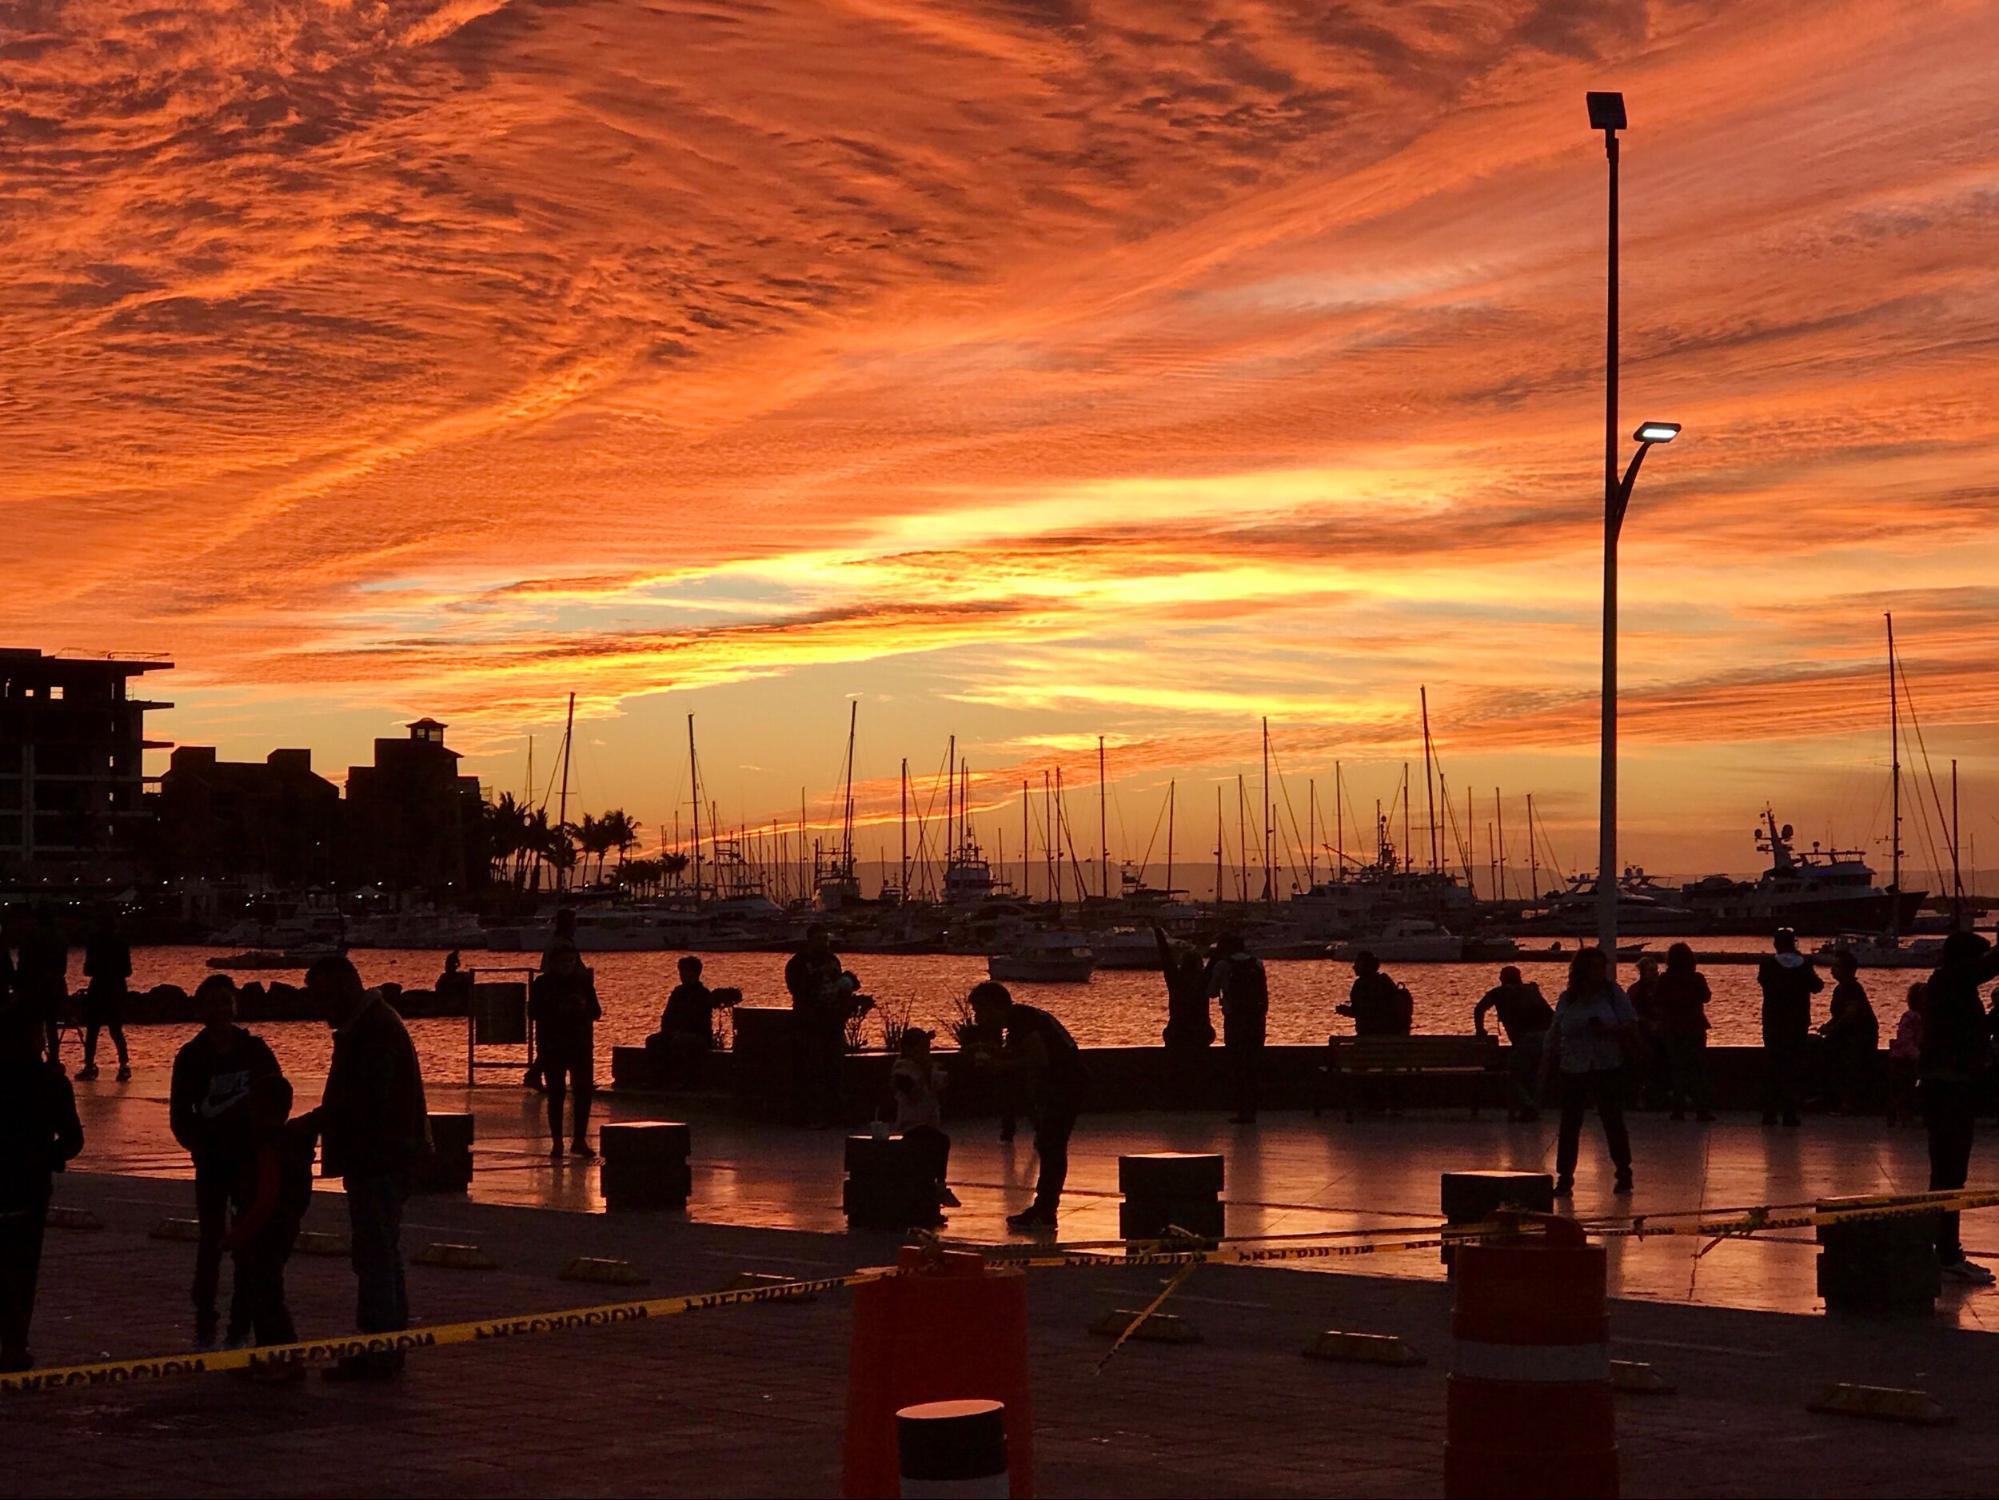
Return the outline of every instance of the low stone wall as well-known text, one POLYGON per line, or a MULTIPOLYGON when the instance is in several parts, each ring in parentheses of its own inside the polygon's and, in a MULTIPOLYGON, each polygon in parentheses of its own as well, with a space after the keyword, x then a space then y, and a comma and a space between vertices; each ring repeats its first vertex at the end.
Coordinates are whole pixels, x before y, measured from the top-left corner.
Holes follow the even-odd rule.
MULTIPOLYGON (((704 1063, 699 1091, 726 1094, 746 1113, 778 1118, 786 1113, 793 1094, 788 1030, 774 1021, 758 1020, 750 1046, 739 1023, 737 1052, 710 1053, 704 1063)), ((1158 1047, 1085 1048, 1089 1082, 1088 1109, 1108 1111, 1139 1111, 1164 1107, 1167 1075, 1165 1049, 1158 1047)), ((1273 1109, 1311 1108, 1316 1100, 1337 1113, 1339 1096, 1327 1092, 1324 1046, 1270 1046, 1264 1051, 1262 1106, 1273 1109)), ((1392 1083, 1397 1104, 1409 1109, 1506 1108, 1505 1074, 1406 1077, 1392 1083)), ((1761 1108, 1762 1052, 1759 1048, 1718 1047, 1707 1050, 1707 1067, 1716 1109, 1740 1110, 1761 1108)), ((954 1051, 938 1049, 934 1060, 950 1075, 945 1097, 947 1113, 960 1119, 997 1115, 1006 1106, 1001 1088, 954 1051)), ((855 1120, 868 1119, 877 1107, 887 1112, 889 1070, 894 1059, 883 1053, 862 1053, 845 1058, 845 1095, 855 1120)), ((621 1092, 663 1092, 663 1059, 643 1047, 617 1047, 612 1054, 612 1085, 621 1092)), ((1194 1107, 1220 1109, 1231 1106, 1225 1049, 1219 1045, 1207 1049, 1196 1072, 1194 1107)), ((1877 1057, 1877 1087, 1864 1103, 1877 1108, 1884 1100, 1886 1054, 1877 1057)))

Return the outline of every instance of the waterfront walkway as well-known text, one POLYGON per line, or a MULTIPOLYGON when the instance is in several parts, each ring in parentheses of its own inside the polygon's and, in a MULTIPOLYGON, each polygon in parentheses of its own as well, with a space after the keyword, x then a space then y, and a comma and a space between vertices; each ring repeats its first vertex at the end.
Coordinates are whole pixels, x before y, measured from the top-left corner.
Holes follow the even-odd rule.
MULTIPOLYGON (((1231 1235, 1280 1234, 1437 1221, 1440 1173, 1465 1168, 1552 1170, 1556 1129, 1551 1115, 1534 1124, 1511 1124, 1489 1111, 1477 1120, 1458 1110, 1354 1122, 1302 1112, 1269 1112, 1252 1128, 1229 1125, 1219 1114, 1086 1114, 1076 1134, 1060 1232, 1066 1241, 1117 1237, 1117 1155, 1159 1149, 1219 1151, 1227 1158, 1227 1226, 1231 1235)), ((1588 1122, 1574 1210, 1583 1215, 1740 1207, 1860 1193, 1921 1191, 1928 1182, 1923 1132, 1863 1118, 1812 1117, 1800 1129, 1765 1129, 1750 1115, 1727 1116, 1712 1126, 1632 1115, 1638 1191, 1631 1200, 1614 1199, 1599 1129, 1588 1122)), ((845 1230, 840 1204, 843 1144, 840 1132, 811 1132, 696 1111, 692 1115, 694 1190, 686 1217, 698 1223, 826 1233, 845 1230)), ((1803 1313, 1816 1308, 1813 1247, 1808 1229, 1713 1247, 1683 1237, 1611 1244, 1613 1293, 1683 1303, 1803 1313)), ((476 1118, 474 1201, 581 1211, 602 1209, 596 1165, 548 1158, 540 1099, 517 1087, 432 1085, 433 1110, 470 1109, 476 1118)), ((132 1083, 76 1086, 89 1144, 78 1167, 91 1171, 185 1178, 190 1168, 165 1131, 165 1071, 142 1069, 132 1083)), ((1036 1165, 1027 1128, 1011 1145, 1000 1143, 990 1118, 953 1124, 952 1180, 966 1206, 952 1214, 949 1235, 987 1244, 1007 1240, 1004 1217, 1030 1198, 1036 1165)), ((1369 1272, 1434 1280, 1442 1274, 1434 1251, 1375 1258, 1369 1272)), ((662 1102, 601 1095, 593 1121, 660 1115, 662 1102)), ((1966 1244, 1999 1259, 1999 1209, 1967 1218, 1966 1244)), ((1999 1324, 1999 1294, 1969 1300, 1952 1291, 1942 1314, 1976 1328, 1987 1304, 1999 1324)), ((1999 1181, 1999 1128, 1973 1162, 1973 1183, 1999 1181)), ((317 1102, 321 1079, 299 1078, 299 1108, 317 1102)))

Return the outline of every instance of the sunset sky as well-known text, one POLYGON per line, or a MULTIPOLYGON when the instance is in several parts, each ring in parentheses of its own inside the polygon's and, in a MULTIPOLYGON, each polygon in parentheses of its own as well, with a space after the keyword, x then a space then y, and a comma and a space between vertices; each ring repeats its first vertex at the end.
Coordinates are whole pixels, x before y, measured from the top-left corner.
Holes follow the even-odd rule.
POLYGON ((1457 802, 1476 788, 1479 862, 1495 785, 1513 822, 1532 791, 1558 851, 1581 860, 1593 841, 1601 504, 1603 150, 1583 115, 1586 88, 1624 90, 1624 417, 1681 420, 1687 436, 1650 460, 1624 537, 1626 852, 1657 871, 1757 868, 1748 835, 1766 798, 1807 837, 1869 842, 1885 870, 1887 723, 1881 614, 1892 608, 1938 785, 1960 757, 1967 836, 1999 854, 1999 88, 1999 6, 1940 3, 1222 3, 1218 0, 293 0, 25 0, 0 12, 1 484, 17 563, 1 606, 6 644, 168 655, 157 733, 245 758, 301 743, 334 775, 407 718, 435 714, 489 788, 524 792, 529 732, 542 784, 574 690, 581 805, 623 804, 655 833, 687 813, 686 713, 696 713, 707 787, 727 822, 826 817, 856 696, 864 802, 891 815, 902 756, 928 792, 953 732, 995 807, 1050 764, 1090 786, 1098 733, 1112 743, 1114 850, 1137 854, 1177 778, 1183 851, 1212 851, 1215 779, 1258 770, 1258 715, 1267 714, 1296 807, 1339 759, 1364 816, 1414 755, 1421 685, 1457 802))

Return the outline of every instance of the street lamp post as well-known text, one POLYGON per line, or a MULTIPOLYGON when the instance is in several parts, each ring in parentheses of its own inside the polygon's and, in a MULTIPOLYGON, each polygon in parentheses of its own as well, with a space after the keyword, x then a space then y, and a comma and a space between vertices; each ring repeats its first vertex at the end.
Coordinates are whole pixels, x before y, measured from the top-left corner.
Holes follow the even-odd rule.
POLYGON ((1618 542, 1625 513, 1642 461, 1652 445, 1671 441, 1680 433, 1680 424, 1661 422, 1642 423, 1633 435, 1639 446, 1620 479, 1618 468, 1618 333, 1619 255, 1618 131, 1628 126, 1623 98, 1618 92, 1589 92, 1586 97, 1590 126, 1603 131, 1608 169, 1608 205, 1604 538, 1599 860, 1596 892, 1598 945, 1611 972, 1615 975, 1619 862, 1617 850, 1617 712, 1618 542))

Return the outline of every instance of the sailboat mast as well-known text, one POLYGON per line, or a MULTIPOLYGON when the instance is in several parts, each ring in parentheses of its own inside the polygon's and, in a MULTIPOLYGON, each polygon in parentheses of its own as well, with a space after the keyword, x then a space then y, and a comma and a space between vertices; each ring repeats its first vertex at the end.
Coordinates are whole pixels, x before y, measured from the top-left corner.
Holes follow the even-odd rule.
POLYGON ((1307 850, 1307 890, 1312 889, 1316 884, 1316 778, 1308 778, 1308 826, 1306 838, 1307 850))
POLYGON ((1901 785, 1899 755, 1899 717, 1894 636, 1891 612, 1883 612, 1887 637, 1891 734, 1891 871, 1890 936, 1899 936, 1902 876, 1901 815, 1901 785))
POLYGON ((1059 868, 1054 820, 1054 807, 1050 772, 1044 768, 1043 777, 1044 807, 1044 857, 1047 864, 1047 886, 1049 898, 1059 907, 1061 899, 1059 880, 1059 868))
POLYGON ((853 778, 858 706, 858 699, 850 704, 850 725, 846 759, 846 772, 843 816, 842 879, 855 880, 853 841, 854 811, 853 778))
POLYGON ((1022 873, 1021 900, 1026 903, 1030 898, 1031 876, 1031 839, 1029 781, 1023 777, 1022 786, 1022 873))
POLYGON ((1272 844, 1273 828, 1270 780, 1270 742, 1268 720, 1266 715, 1262 720, 1262 750, 1263 764, 1262 807, 1263 867, 1264 885, 1263 898, 1266 903, 1275 903, 1274 876, 1272 865, 1272 844))
POLYGON ((701 795, 695 737, 694 716, 691 712, 687 717, 693 826, 692 831, 693 857, 693 896, 697 911, 701 902, 701 867, 702 863, 700 817, 701 795))
POLYGON ((1341 762, 1335 761, 1335 802, 1336 824, 1335 854, 1336 864, 1336 884, 1344 884, 1345 863, 1343 844, 1343 821, 1344 801, 1341 762))
POLYGON ((1215 903, 1218 918, 1222 909, 1224 887, 1223 882, 1223 866, 1225 834, 1222 785, 1218 782, 1216 786, 1217 810, 1217 826, 1215 852, 1215 903))
POLYGON ((1177 819, 1177 781, 1169 781, 1169 791, 1165 893, 1169 902, 1172 896, 1174 880, 1175 826, 1177 819))
POLYGON ((1499 789, 1495 785, 1494 792, 1495 815, 1497 822, 1497 882, 1496 889, 1499 900, 1505 899, 1505 886, 1507 862, 1504 834, 1503 807, 1499 789))
POLYGON ((1405 872, 1413 868, 1411 825, 1411 800, 1410 763, 1404 762, 1401 795, 1404 817, 1404 837, 1401 850, 1401 866, 1405 872))
POLYGON ((1534 822, 1533 799, 1531 792, 1526 798, 1530 857, 1530 889, 1526 896, 1530 903, 1539 902, 1538 882, 1538 854, 1534 822))
POLYGON ((1440 853, 1439 832, 1436 813, 1436 797, 1432 774, 1433 758, 1427 707, 1427 687, 1420 687, 1421 717, 1426 776, 1426 796, 1431 838, 1431 871, 1436 874, 1440 867, 1440 853))
MULTIPOLYGON (((566 811, 568 797, 575 696, 573 692, 568 695, 568 707, 562 749, 561 785, 557 827, 557 833, 567 848, 569 835, 566 811)), ((567 880, 567 860, 557 865, 556 886, 558 895, 565 889, 567 880)))
POLYGON ((1961 926, 1965 894, 1961 875, 1958 779, 1957 759, 1953 757, 1951 763, 1952 804, 1951 811, 1952 898, 1953 926, 1961 926))
POLYGON ((906 756, 901 758, 900 781, 900 811, 899 818, 901 850, 899 871, 899 898, 906 903, 909 897, 908 807, 909 793, 908 761, 906 756))
POLYGON ((1244 776, 1238 772, 1238 852, 1240 857, 1238 881, 1238 901, 1246 905, 1248 901, 1247 871, 1246 786, 1244 776))
POLYGON ((1099 770, 1101 870, 1100 895, 1108 901, 1109 892, 1110 854, 1108 842, 1106 762, 1104 737, 1099 735, 1099 770))

